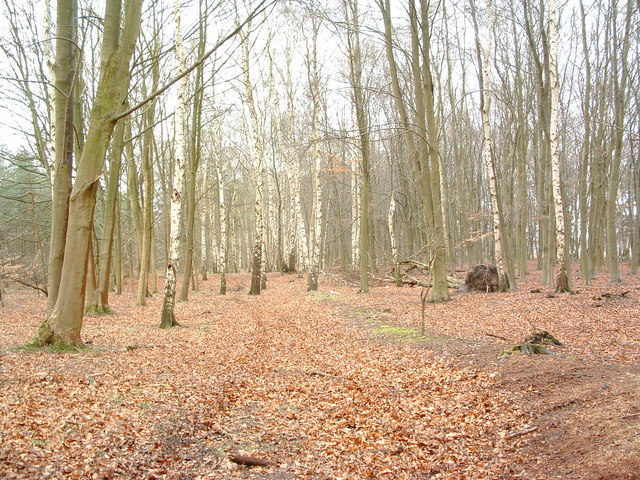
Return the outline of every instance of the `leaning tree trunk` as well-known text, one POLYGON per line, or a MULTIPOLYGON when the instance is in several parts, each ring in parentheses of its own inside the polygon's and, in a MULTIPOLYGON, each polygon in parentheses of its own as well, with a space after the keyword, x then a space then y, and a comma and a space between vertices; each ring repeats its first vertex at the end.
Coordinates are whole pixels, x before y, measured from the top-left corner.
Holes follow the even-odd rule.
POLYGON ((114 243, 118 189, 120 178, 121 157, 123 149, 125 120, 118 123, 115 130, 111 153, 111 157, 104 210, 104 218, 103 235, 100 247, 97 281, 97 305, 87 305, 85 310, 90 313, 111 313, 109 306, 109 288, 111 280, 112 253, 114 243))
POLYGON ((493 156, 493 145, 490 122, 491 93, 490 72, 490 56, 493 45, 493 6, 491 0, 487 0, 487 21, 486 44, 483 48, 480 42, 479 30, 475 13, 475 5, 471 2, 473 20, 475 31, 476 50, 480 67, 479 81, 480 85, 480 103, 483 131, 483 144, 482 149, 484 162, 488 173, 490 199, 493 223, 494 249, 495 261, 498 273, 498 290, 502 292, 506 291, 509 285, 505 271, 505 263, 503 253, 503 234, 501 218, 501 214, 495 168, 493 156))
MULTIPOLYGON (((179 325, 175 318, 174 312, 177 280, 177 269, 179 258, 180 236, 180 223, 183 185, 185 172, 185 137, 184 118, 186 109, 187 77, 183 76, 178 83, 177 100, 174 118, 175 152, 172 186, 170 216, 170 241, 165 281, 164 299, 160 327, 169 328, 179 325)), ((186 67, 181 30, 181 23, 180 4, 179 0, 174 1, 176 52, 177 61, 180 72, 184 72, 186 67)))
POLYGON ((99 80, 89 120, 89 127, 83 152, 78 163, 75 182, 71 193, 69 205, 69 218, 58 298, 36 335, 34 342, 39 345, 56 344, 77 346, 82 344, 81 334, 85 297, 88 255, 98 183, 104 169, 105 155, 129 84, 129 63, 134 50, 140 26, 142 0, 130 0, 125 7, 125 17, 121 19, 121 3, 117 0, 107 0, 105 10, 105 21, 99 80))

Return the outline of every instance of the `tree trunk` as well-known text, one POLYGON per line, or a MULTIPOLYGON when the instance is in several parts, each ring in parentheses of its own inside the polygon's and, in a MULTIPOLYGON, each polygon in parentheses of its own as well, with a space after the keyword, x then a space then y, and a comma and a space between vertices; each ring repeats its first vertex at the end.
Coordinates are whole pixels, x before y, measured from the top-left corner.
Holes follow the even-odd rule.
POLYGON ((438 133, 439 127, 436 123, 434 89, 431 66, 431 28, 428 9, 429 5, 429 0, 421 0, 422 16, 422 29, 423 83, 428 142, 427 155, 429 167, 423 170, 423 174, 430 173, 433 224, 434 230, 433 247, 432 287, 430 297, 430 302, 437 302, 449 300, 448 286, 446 275, 446 244, 444 224, 444 219, 442 213, 442 195, 440 185, 440 153, 438 143, 438 133))
POLYGON ((248 293, 251 295, 259 295, 262 288, 262 268, 264 235, 263 200, 264 165, 264 148, 261 136, 256 108, 253 95, 253 88, 250 77, 249 56, 249 39, 247 34, 243 39, 243 63, 245 95, 251 123, 251 138, 254 146, 255 174, 255 201, 254 205, 255 219, 255 228, 252 267, 251 285, 248 293))
POLYGON ((560 182, 560 165, 558 149, 558 121, 559 95, 560 89, 558 75, 558 14, 554 0, 549 0, 549 27, 550 49, 549 60, 551 94, 550 105, 550 142, 551 168, 555 217, 557 246, 556 250, 558 269, 555 284, 556 292, 570 292, 570 276, 565 253, 565 229, 564 210, 560 182))
POLYGON ((498 196, 498 189, 493 154, 493 143, 491 133, 490 119, 491 97, 492 93, 490 79, 491 52, 493 48, 493 5, 491 0, 487 0, 487 28, 485 33, 486 45, 482 46, 480 42, 479 28, 477 22, 475 6, 471 0, 472 17, 475 31, 476 50, 480 69, 479 77, 480 93, 480 105, 483 129, 483 142, 482 146, 484 163, 488 173, 490 200, 493 224, 494 250, 495 262, 498 273, 498 291, 503 292, 508 290, 509 286, 505 270, 505 263, 503 253, 503 244, 502 213, 498 196))
POLYGON ((369 292, 369 284, 368 275, 369 271, 370 227, 369 217, 371 180, 370 182, 370 141, 369 122, 365 97, 365 88, 362 75, 363 63, 360 39, 360 30, 358 4, 357 0, 345 0, 344 9, 346 22, 350 25, 347 35, 347 39, 349 67, 349 75, 353 104, 355 109, 359 140, 361 157, 362 187, 360 198, 359 250, 360 270, 360 292, 365 293, 369 292))
POLYGON ((319 150, 318 125, 318 113, 320 109, 320 80, 318 71, 317 56, 317 40, 320 23, 315 17, 312 17, 312 43, 310 55, 308 59, 308 69, 309 89, 311 93, 312 100, 311 135, 311 149, 313 161, 313 226, 312 249, 310 267, 308 278, 308 291, 317 291, 320 266, 320 253, 322 234, 322 188, 320 175, 321 167, 321 154, 319 150))
POLYGON ((98 269, 98 305, 88 305, 85 311, 93 313, 111 313, 109 306, 109 290, 111 279, 112 256, 115 230, 118 189, 120 178, 121 157, 123 149, 125 120, 123 120, 116 125, 111 152, 111 157, 104 210, 104 221, 102 241, 100 243, 100 249, 98 269))
MULTIPOLYGON (((187 76, 181 78, 178 84, 174 122, 175 153, 172 185, 170 219, 170 239, 165 281, 164 301, 161 316, 160 328, 170 328, 179 325, 175 317, 175 302, 177 279, 177 270, 179 259, 180 235, 181 237, 180 225, 182 205, 182 197, 185 172, 185 114, 187 103, 187 76)), ((181 26, 180 0, 174 0, 176 51, 176 57, 179 71, 183 72, 186 67, 181 26)))
POLYGON ((51 310, 57 301, 63 267, 69 208, 69 201, 72 185, 71 177, 74 147, 73 128, 73 89, 75 73, 75 50, 77 7, 75 0, 57 0, 56 37, 56 61, 54 66, 55 78, 55 100, 53 106, 54 117, 52 127, 53 143, 55 154, 52 167, 52 212, 47 287, 47 311, 51 310))
POLYGON ((105 154, 116 123, 115 116, 122 107, 129 82, 129 62, 133 53, 140 26, 142 0, 130 0, 127 4, 121 30, 121 3, 116 0, 107 0, 105 8, 105 20, 100 74, 94 102, 91 111, 86 142, 78 166, 69 204, 69 221, 66 238, 64 260, 61 273, 60 287, 57 300, 37 333, 34 343, 41 345, 49 344, 80 345, 86 286, 87 263, 98 181, 104 169, 105 154))

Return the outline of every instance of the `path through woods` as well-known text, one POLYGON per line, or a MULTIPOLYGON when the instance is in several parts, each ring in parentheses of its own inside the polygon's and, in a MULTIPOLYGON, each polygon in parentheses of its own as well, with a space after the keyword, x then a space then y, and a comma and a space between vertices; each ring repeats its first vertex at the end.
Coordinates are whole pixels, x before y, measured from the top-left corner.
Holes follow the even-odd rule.
POLYGON ((306 293, 304 277, 273 275, 261 296, 248 296, 249 275, 229 275, 228 296, 218 297, 216 280, 202 283, 202 291, 192 294, 190 302, 176 304, 176 316, 186 328, 157 329, 162 295, 149 299, 149 307, 135 307, 135 289, 113 299, 115 315, 87 317, 83 337, 94 349, 76 354, 28 352, 10 348, 27 341, 39 324, 45 301, 26 291, 9 291, 0 316, 0 478, 213 478, 217 479, 504 478, 638 478, 640 442, 640 385, 637 365, 640 355, 640 314, 638 286, 617 287, 595 286, 576 295, 553 296, 551 292, 459 295, 447 304, 427 306, 428 337, 420 337, 420 290, 374 285, 370 294, 360 295, 344 276, 323 276, 319 293, 306 293), (510 357, 498 360, 499 351, 510 345, 486 333, 521 341, 533 325, 552 331, 567 346, 553 349, 562 356, 510 357), (260 458, 269 465, 250 467, 230 461, 235 454, 239 462, 260 458))

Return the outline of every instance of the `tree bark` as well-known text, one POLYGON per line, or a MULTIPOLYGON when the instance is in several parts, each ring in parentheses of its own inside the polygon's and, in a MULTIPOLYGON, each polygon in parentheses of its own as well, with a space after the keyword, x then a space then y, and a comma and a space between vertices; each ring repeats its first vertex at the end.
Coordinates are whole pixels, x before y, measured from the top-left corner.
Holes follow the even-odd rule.
POLYGON ((52 128, 54 155, 52 169, 52 210, 47 287, 47 311, 52 310, 56 303, 60 286, 65 250, 69 210, 69 199, 72 187, 73 154, 74 150, 73 125, 73 93, 75 74, 75 49, 77 6, 75 0, 58 0, 57 5, 55 61, 54 67, 55 79, 55 92, 53 108, 54 115, 52 128))
MULTIPOLYGON (((175 317, 175 302, 177 279, 177 270, 179 259, 180 233, 183 187, 185 172, 185 114, 187 103, 187 76, 180 78, 178 86, 174 119, 174 136, 175 140, 174 167, 172 182, 170 225, 170 240, 165 280, 164 300, 161 316, 160 328, 170 328, 179 325, 175 317)), ((174 7, 176 48, 176 58, 179 69, 181 73, 186 67, 181 26, 180 0, 174 0, 174 7)))
POLYGON ((121 2, 117 0, 107 0, 105 8, 105 19, 100 74, 94 102, 91 111, 86 142, 78 166, 69 204, 69 221, 66 238, 64 259, 57 301, 37 333, 34 343, 44 345, 52 343, 77 346, 82 344, 81 335, 86 285, 87 264, 92 223, 98 182, 104 168, 105 154, 116 123, 115 116, 122 107, 129 82, 129 62, 133 53, 140 26, 142 0, 130 0, 126 6, 124 18, 121 23, 121 2))
POLYGON ((549 125, 552 182, 554 203, 557 246, 556 250, 558 269, 555 284, 556 292, 570 292, 570 276, 565 253, 565 225, 563 201, 561 193, 560 172, 560 163, 558 149, 558 121, 559 95, 560 89, 558 75, 558 15, 555 0, 549 0, 549 28, 550 50, 549 54, 550 84, 551 93, 550 104, 550 127, 549 125))

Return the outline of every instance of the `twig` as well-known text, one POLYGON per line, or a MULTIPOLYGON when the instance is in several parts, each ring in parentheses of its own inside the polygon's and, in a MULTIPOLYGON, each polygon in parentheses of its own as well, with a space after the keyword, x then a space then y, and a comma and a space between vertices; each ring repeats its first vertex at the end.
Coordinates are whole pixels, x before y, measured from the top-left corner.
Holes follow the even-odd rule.
POLYGON ((340 376, 327 373, 317 370, 313 370, 315 371, 308 372, 308 375, 313 376, 320 376, 334 378, 344 378, 340 376))
POLYGON ((485 335, 496 338, 509 342, 511 342, 511 340, 502 336, 485 332, 485 335))
POLYGON ((521 436, 534 432, 538 430, 538 427, 531 427, 529 428, 507 434, 505 437, 506 440, 508 440, 521 436))
POLYGON ((638 417, 640 416, 640 413, 635 413, 637 414, 631 414, 625 415, 620 417, 620 419, 626 419, 638 417))

